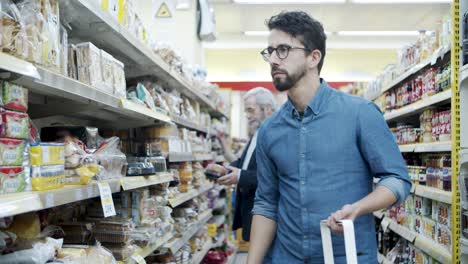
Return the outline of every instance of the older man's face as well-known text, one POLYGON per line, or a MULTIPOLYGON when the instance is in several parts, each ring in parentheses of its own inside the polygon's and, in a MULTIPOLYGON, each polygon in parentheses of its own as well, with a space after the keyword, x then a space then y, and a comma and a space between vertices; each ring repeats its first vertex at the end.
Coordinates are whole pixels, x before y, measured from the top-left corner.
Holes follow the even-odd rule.
POLYGON ((249 131, 252 134, 256 131, 267 117, 266 113, 264 108, 260 107, 257 103, 254 96, 251 96, 244 99, 244 108, 246 115, 248 121, 249 131))

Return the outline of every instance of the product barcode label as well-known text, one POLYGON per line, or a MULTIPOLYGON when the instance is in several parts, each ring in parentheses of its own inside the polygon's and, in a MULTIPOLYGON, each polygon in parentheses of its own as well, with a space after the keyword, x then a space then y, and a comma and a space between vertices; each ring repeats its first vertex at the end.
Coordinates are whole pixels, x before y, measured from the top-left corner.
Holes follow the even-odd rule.
POLYGON ((101 201, 102 206, 104 215, 104 217, 115 216, 116 214, 114 203, 112 197, 112 192, 110 187, 108 183, 103 182, 99 182, 98 185, 101 201))

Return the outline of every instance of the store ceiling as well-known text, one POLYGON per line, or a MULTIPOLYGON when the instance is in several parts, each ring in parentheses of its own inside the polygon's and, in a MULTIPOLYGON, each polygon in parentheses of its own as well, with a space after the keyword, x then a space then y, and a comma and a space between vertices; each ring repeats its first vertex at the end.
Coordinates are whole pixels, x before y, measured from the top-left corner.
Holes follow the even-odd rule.
POLYGON ((237 4, 230 0, 212 0, 216 16, 217 38, 215 42, 202 44, 206 49, 206 65, 208 69, 209 79, 215 81, 248 79, 252 76, 256 76, 258 80, 266 77, 259 77, 255 72, 259 69, 252 69, 251 64, 256 64, 258 61, 252 61, 253 56, 258 56, 257 51, 267 46, 267 36, 248 36, 243 33, 249 31, 266 31, 265 20, 270 17, 284 10, 304 10, 322 23, 328 33, 327 48, 331 51, 336 50, 335 55, 330 51, 327 59, 335 61, 329 64, 338 65, 342 55, 347 50, 356 54, 356 56, 347 56, 351 61, 345 61, 340 68, 324 69, 324 75, 328 74, 339 80, 351 79, 356 80, 368 80, 382 71, 385 65, 396 61, 396 50, 403 45, 414 42, 418 36, 340 36, 335 32, 350 31, 415 31, 424 29, 433 31, 444 17, 450 14, 450 5, 438 3, 420 4, 354 4, 350 3, 340 4, 309 4, 267 5, 237 4), (245 66, 236 70, 242 77, 233 75, 233 72, 219 72, 222 65, 214 64, 215 59, 209 57, 211 53, 220 56, 223 50, 231 54, 234 50, 244 49, 239 54, 245 60, 245 66), (352 62, 363 59, 371 64, 361 63, 354 67, 352 62), (358 49, 363 49, 366 51, 357 53, 358 49), (219 50, 215 53, 209 50, 219 50), (373 58, 379 58, 378 63, 373 58), (246 77, 245 72, 249 73, 246 77))

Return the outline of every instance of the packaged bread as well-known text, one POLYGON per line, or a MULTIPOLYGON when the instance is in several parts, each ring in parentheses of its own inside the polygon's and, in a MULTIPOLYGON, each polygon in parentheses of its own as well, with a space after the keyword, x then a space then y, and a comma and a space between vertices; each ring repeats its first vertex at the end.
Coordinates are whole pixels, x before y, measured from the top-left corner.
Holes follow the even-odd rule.
POLYGON ((34 143, 30 145, 30 159, 31 165, 39 166, 46 165, 58 165, 65 164, 64 143, 34 143))
POLYGON ((87 252, 85 248, 81 248, 77 247, 75 248, 63 247, 57 251, 57 257, 58 259, 68 261, 74 264, 87 264, 87 252))
POLYGON ((67 66, 68 77, 72 78, 73 79, 78 80, 77 64, 76 59, 76 46, 72 44, 69 44, 67 48, 68 55, 67 57, 68 61, 67 66))
POLYGON ((162 138, 169 138, 173 137, 178 138, 179 136, 178 130, 176 125, 172 123, 170 124, 165 124, 154 127, 145 128, 144 132, 145 138, 149 139, 162 138))
POLYGON ((112 94, 114 93, 114 89, 113 87, 114 83, 113 66, 114 58, 109 54, 103 50, 100 50, 100 56, 101 56, 100 60, 101 64, 102 84, 95 87, 108 94, 112 94))
POLYGON ((10 0, 5 0, 2 4, 2 11, 1 15, 2 21, 2 33, 1 50, 14 56, 22 58, 27 58, 28 51, 27 38, 27 34, 24 22, 21 15, 20 11, 16 5, 10 0))
POLYGON ((112 64, 113 78, 113 83, 114 95, 118 97, 125 98, 126 98, 126 82, 124 68, 124 64, 116 59, 114 57, 113 60, 112 64))
POLYGON ((41 191, 61 188, 64 186, 65 172, 65 165, 51 165, 49 166, 31 166, 32 188, 35 191, 41 191))
POLYGON ((94 87, 102 85, 101 57, 100 50, 90 42, 76 44, 76 54, 77 64, 78 80, 94 87))
POLYGON ((62 75, 67 76, 68 76, 68 65, 69 61, 68 56, 69 52, 68 47, 68 34, 66 29, 62 24, 60 27, 60 71, 62 75))
POLYGON ((60 72, 60 29, 59 6, 58 0, 43 0, 43 14, 45 22, 43 25, 43 30, 42 32, 45 38, 42 46, 43 48, 43 56, 42 60, 44 64, 49 68, 58 72, 60 72))

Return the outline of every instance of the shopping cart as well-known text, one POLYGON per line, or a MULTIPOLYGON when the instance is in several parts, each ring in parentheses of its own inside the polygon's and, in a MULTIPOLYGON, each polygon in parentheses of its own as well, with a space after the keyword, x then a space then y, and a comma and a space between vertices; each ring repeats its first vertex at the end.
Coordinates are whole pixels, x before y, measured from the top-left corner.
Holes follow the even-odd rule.
MULTIPOLYGON (((342 225, 344 233, 345 245, 347 264, 358 264, 357 257, 355 238, 353 220, 343 220, 338 222, 338 223, 342 225)), ((320 224, 322 241, 323 252, 324 256, 325 264, 334 264, 333 246, 332 244, 331 231, 327 224, 327 220, 322 220, 320 224)))

